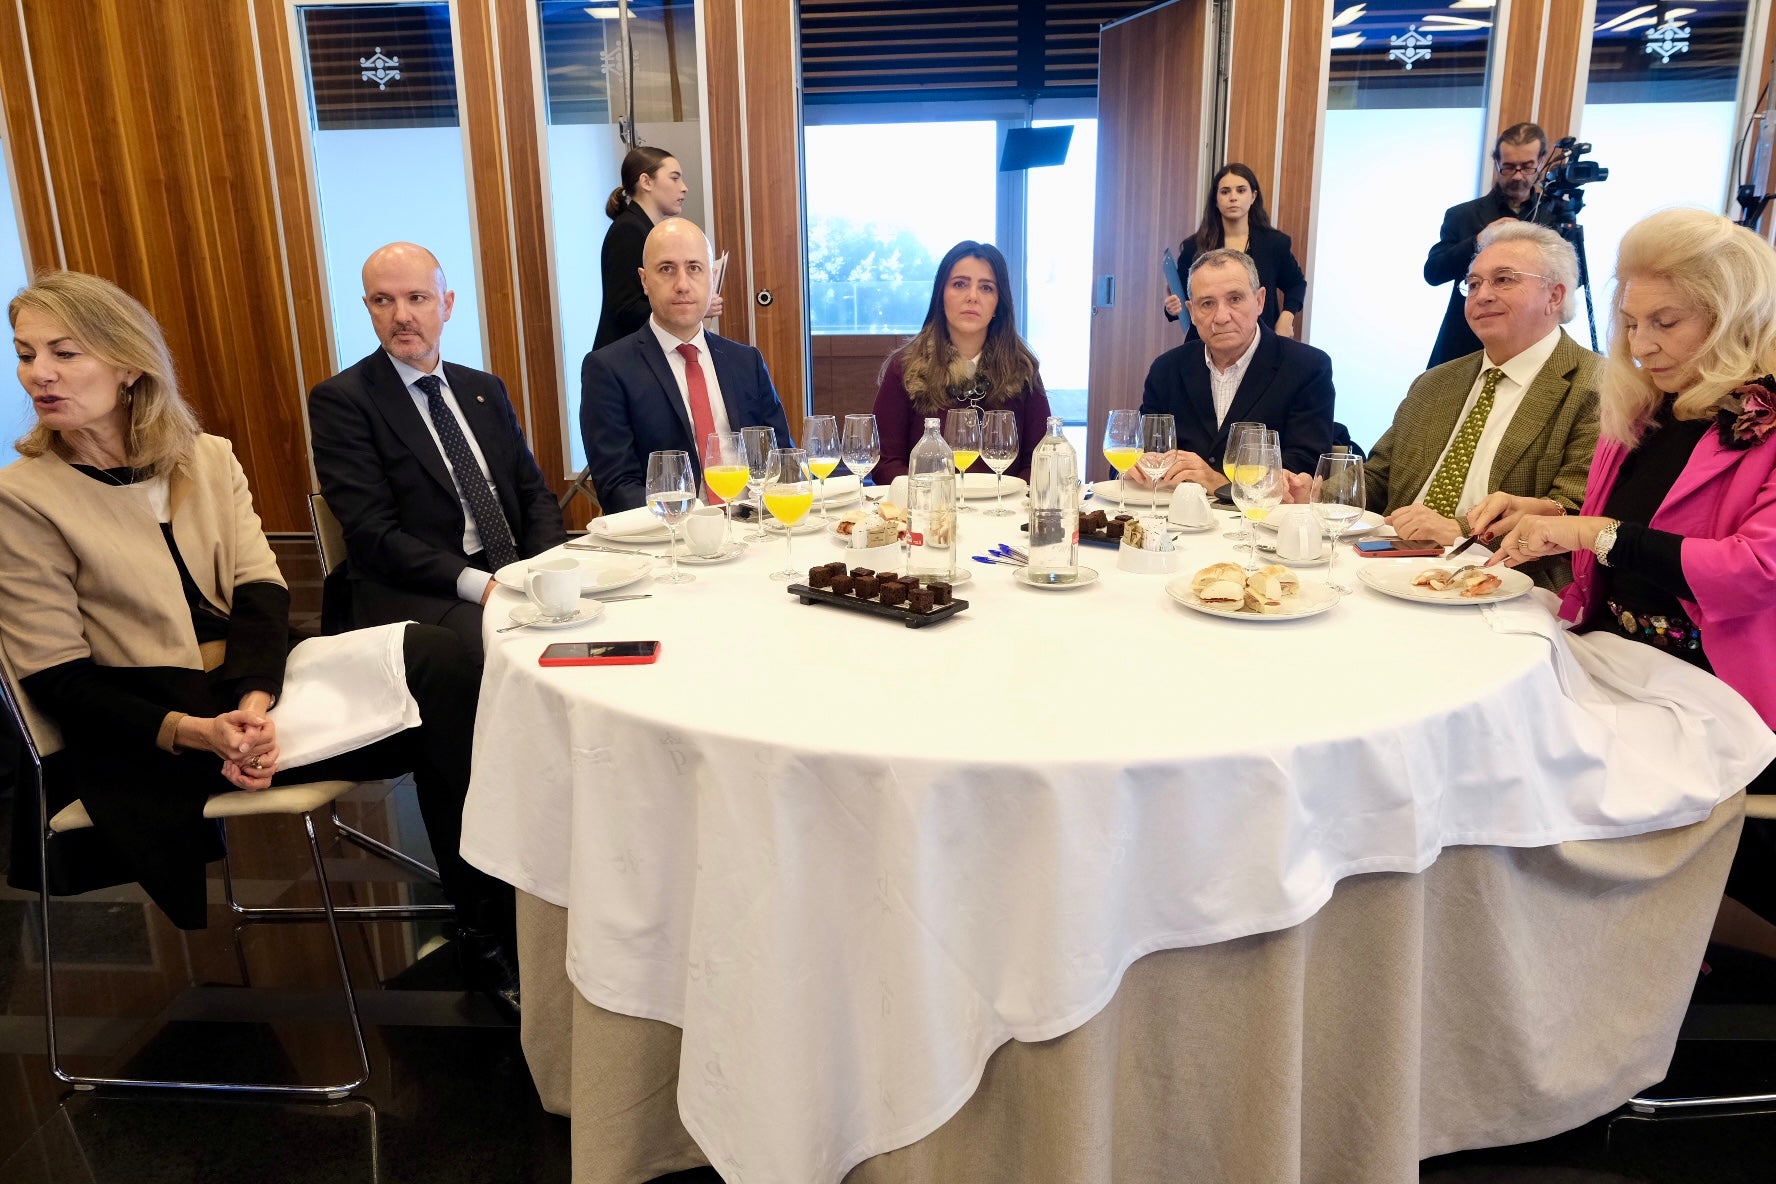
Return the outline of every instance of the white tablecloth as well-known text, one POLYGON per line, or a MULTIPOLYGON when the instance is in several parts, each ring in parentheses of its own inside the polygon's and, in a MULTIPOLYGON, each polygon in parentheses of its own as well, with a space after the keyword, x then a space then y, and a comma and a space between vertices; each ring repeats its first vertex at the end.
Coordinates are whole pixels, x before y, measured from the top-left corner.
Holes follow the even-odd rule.
MULTIPOLYGON (((765 576, 784 561, 778 539, 727 565, 699 567, 693 585, 642 584, 653 599, 610 605, 600 622, 559 633, 490 634, 463 851, 475 865, 569 911, 568 973, 583 996, 606 1009, 683 1028, 678 1107, 686 1127, 729 1181, 831 1182, 861 1160, 929 1134, 968 1100, 992 1051, 1008 1039, 1043 1040, 1075 1028, 1107 1004, 1128 964, 1145 953, 1282 929, 1313 915, 1342 876, 1423 869, 1449 844, 1532 846, 1669 828, 1700 820, 1771 758, 1770 735, 1747 705, 1704 674, 1647 651, 1680 699, 1638 705, 1593 678, 1533 601, 1496 613, 1405 604, 1363 589, 1326 615, 1282 625, 1204 618, 1166 600, 1161 577, 1121 573, 1107 549, 1081 553, 1105 577, 1094 587, 1050 593, 1013 585, 1009 569, 974 566, 967 613, 924 631, 796 600, 765 576), (540 669, 535 659, 549 640, 659 638, 656 666, 540 669), (1622 711, 1631 712, 1634 744, 1617 743, 1622 711)), ((1016 519, 962 518, 965 554, 1017 534, 1016 519)), ((1186 538, 1182 573, 1230 554, 1218 531, 1186 538)), ((815 537, 795 546, 802 568, 841 554, 815 537)), ((502 591, 489 608, 490 631, 519 599, 502 591)))

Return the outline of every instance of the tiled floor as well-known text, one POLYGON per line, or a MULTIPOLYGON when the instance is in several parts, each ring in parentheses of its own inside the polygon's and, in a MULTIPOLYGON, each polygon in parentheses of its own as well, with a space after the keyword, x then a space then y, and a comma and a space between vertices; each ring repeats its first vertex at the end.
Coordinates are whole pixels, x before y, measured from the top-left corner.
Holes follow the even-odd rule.
MULTIPOLYGON (((524 1064, 517 1032, 480 995, 464 991, 452 950, 435 925, 404 923, 343 927, 372 1061, 370 1084, 346 1102, 318 1104, 131 1094, 78 1094, 59 1089, 45 1066, 40 940, 32 895, 0 887, 0 1184, 334 1184, 354 1180, 438 1184, 541 1184, 570 1178, 568 1123, 542 1111, 524 1064)), ((55 913, 61 1037, 70 1061, 88 1069, 119 1064, 171 1073, 226 1067, 319 1080, 348 1071, 350 1058, 330 949, 319 925, 255 926, 233 936, 214 881, 212 927, 194 935, 173 930, 130 889, 57 903, 55 913)), ((1655 1119, 1619 1114, 1537 1144, 1441 1157, 1423 1165, 1428 1184, 1581 1184, 1776 1181, 1776 1113, 1655 1119)), ((1671 1083, 1679 1090, 1776 1091, 1776 966, 1716 953, 1681 1041, 1671 1083)), ((313 889, 299 830, 288 818, 237 823, 231 837, 242 896, 255 902, 308 901, 313 889)), ((387 865, 331 841, 326 848, 330 876, 350 898, 427 897, 431 888, 407 883, 387 865)), ((424 850, 410 798, 400 793, 350 808, 420 852, 424 850)), ((300 616, 314 613, 319 580, 305 544, 279 543, 300 616)), ((0 758, 0 869, 8 850, 12 804, 4 758, 0 758)), ((673 1184, 715 1184, 706 1170, 674 1178, 673 1184)), ((1187 1165, 1178 1165, 1177 1182, 1203 1179, 1187 1165)))

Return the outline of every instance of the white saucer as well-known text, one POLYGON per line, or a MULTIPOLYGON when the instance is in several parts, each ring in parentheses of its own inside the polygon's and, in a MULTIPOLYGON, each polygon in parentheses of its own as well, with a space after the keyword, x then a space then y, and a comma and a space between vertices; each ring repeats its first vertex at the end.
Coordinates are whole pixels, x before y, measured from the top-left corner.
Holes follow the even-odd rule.
POLYGON ((1057 591, 1072 590, 1090 585, 1098 581, 1099 573, 1092 568, 1081 565, 1078 569, 1078 577, 1074 582, 1066 584, 1053 584, 1036 582, 1030 579, 1026 568, 1016 568, 1014 579, 1023 586, 1046 591, 1057 591))
POLYGON ((747 545, 739 542, 725 542, 722 547, 715 555, 707 556, 700 555, 686 548, 681 551, 677 559, 680 564, 697 565, 707 565, 725 562, 747 551, 747 545))
POLYGON ((532 628, 543 629, 564 629, 584 624, 598 619, 605 612, 603 603, 595 600, 584 603, 572 617, 561 619, 544 618, 534 604, 526 603, 514 607, 509 614, 509 625, 527 625, 532 628))
POLYGON ((1291 559, 1283 556, 1275 550, 1267 551, 1260 549, 1258 553, 1263 563, 1275 563, 1295 568, 1307 568, 1324 566, 1329 563, 1333 550, 1331 544, 1322 540, 1322 548, 1317 556, 1304 559, 1291 559))

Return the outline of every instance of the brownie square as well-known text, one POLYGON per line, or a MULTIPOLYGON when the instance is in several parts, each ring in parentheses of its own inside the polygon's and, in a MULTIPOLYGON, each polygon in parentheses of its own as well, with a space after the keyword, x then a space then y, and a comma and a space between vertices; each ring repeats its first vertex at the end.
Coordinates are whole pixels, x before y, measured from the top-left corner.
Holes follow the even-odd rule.
POLYGON ((855 567, 850 569, 850 575, 854 578, 874 577, 875 573, 874 570, 864 567, 855 567))
POLYGON ((942 581, 932 581, 926 589, 933 594, 934 602, 937 606, 949 605, 952 601, 952 587, 949 583, 942 581))
POLYGON ((1109 523, 1106 529, 1105 534, 1107 538, 1120 540, 1124 536, 1125 530, 1125 522, 1119 519, 1109 523))
POLYGON ((832 574, 827 566, 823 565, 810 569, 808 577, 809 586, 816 589, 826 589, 831 587, 832 574))
POLYGON ((873 599, 879 592, 879 582, 874 574, 853 577, 855 594, 861 599, 873 599))
POLYGON ((907 598, 908 590, 904 584, 896 579, 881 583, 879 598, 882 605, 897 606, 905 602, 907 598))
POLYGON ((935 594, 930 588, 916 588, 909 591, 908 596, 908 607, 913 611, 921 613, 931 612, 935 606, 935 594))
POLYGON ((897 573, 891 572, 877 572, 876 576, 879 582, 884 585, 888 583, 898 581, 902 579, 897 573))
POLYGON ((848 575, 830 576, 830 590, 835 593, 843 595, 850 595, 854 589, 854 578, 848 575))

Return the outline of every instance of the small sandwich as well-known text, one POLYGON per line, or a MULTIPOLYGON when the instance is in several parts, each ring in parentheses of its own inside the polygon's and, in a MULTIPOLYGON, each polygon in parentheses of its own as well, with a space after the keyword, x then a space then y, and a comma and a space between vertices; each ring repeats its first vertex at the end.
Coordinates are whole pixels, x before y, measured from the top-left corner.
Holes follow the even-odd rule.
POLYGON ((1260 568, 1256 574, 1274 578, 1279 584, 1283 598, 1292 598, 1298 595, 1300 590, 1300 582, 1297 573, 1286 566, 1274 564, 1260 568))
POLYGON ((1218 580, 1203 587, 1195 593, 1199 601, 1205 604, 1230 607, 1237 609, 1245 604, 1247 591, 1243 582, 1235 580, 1218 580))
POLYGON ((1439 567, 1430 567, 1421 572, 1413 579, 1413 586, 1426 588, 1434 592, 1441 592, 1450 588, 1454 575, 1450 569, 1439 567))
POLYGON ((1466 566, 1456 571, 1451 578, 1451 585, 1459 589, 1462 597, 1473 598, 1487 596, 1497 591, 1502 585, 1502 579, 1494 573, 1477 566, 1466 566))
MULTIPOLYGON (((1204 592, 1210 586, 1221 583, 1231 583, 1237 587, 1243 587, 1245 579, 1245 570, 1241 565, 1229 562, 1224 562, 1211 565, 1200 570, 1192 577, 1191 591, 1202 599, 1206 599, 1204 592)), ((1234 599, 1243 601, 1243 591, 1234 599)))
POLYGON ((1261 570, 1252 573, 1245 581, 1244 607, 1249 611, 1261 614, 1276 614, 1282 612, 1284 596, 1280 580, 1261 570))

